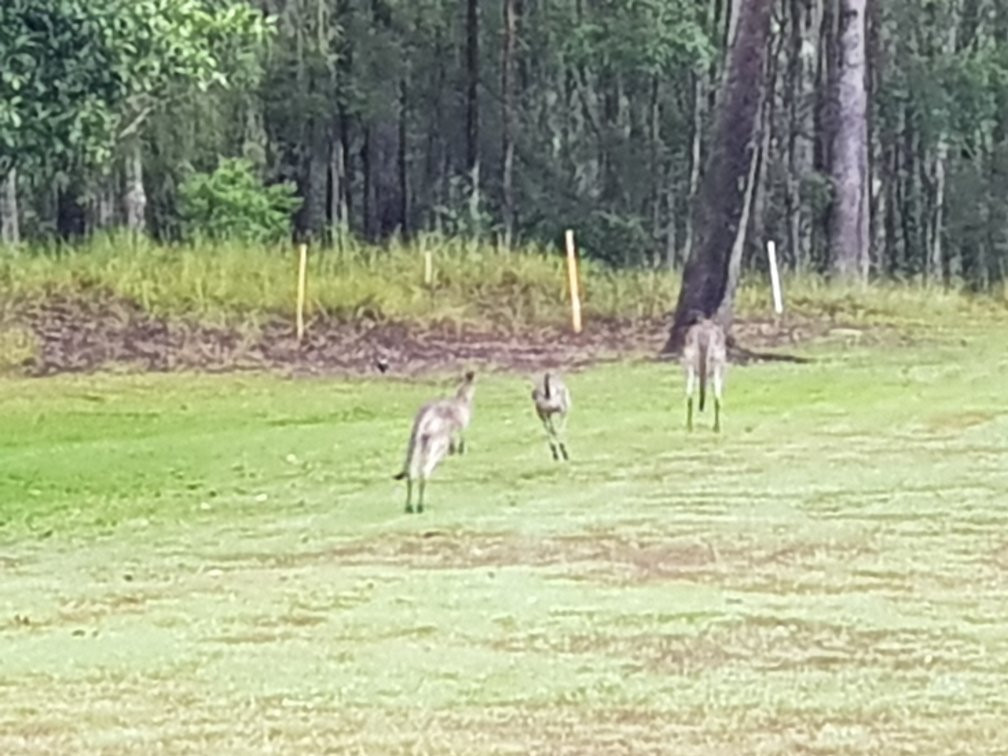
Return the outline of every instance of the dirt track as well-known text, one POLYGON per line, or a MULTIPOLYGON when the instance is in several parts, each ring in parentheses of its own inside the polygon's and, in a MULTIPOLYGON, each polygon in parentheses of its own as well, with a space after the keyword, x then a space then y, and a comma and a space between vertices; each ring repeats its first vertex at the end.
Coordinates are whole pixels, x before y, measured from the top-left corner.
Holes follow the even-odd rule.
MULTIPOLYGON (((212 372, 243 370, 283 370, 298 373, 339 374, 365 374, 384 370, 392 374, 408 375, 454 368, 464 365, 522 370, 563 367, 572 370, 601 361, 656 356, 665 342, 668 324, 665 320, 589 322, 585 332, 577 336, 559 327, 530 328, 520 333, 447 324, 422 326, 366 319, 350 322, 320 315, 308 323, 305 342, 298 346, 291 323, 276 317, 256 325, 230 327, 152 315, 134 303, 102 293, 83 296, 52 295, 43 301, 18 304, 8 310, 7 320, 32 333, 36 345, 35 356, 23 367, 26 374, 40 376, 69 372, 86 372, 118 366, 147 371, 198 370, 212 372)), ((748 346, 761 348, 794 344, 817 331, 813 323, 782 331, 765 322, 736 322, 735 332, 748 346)))

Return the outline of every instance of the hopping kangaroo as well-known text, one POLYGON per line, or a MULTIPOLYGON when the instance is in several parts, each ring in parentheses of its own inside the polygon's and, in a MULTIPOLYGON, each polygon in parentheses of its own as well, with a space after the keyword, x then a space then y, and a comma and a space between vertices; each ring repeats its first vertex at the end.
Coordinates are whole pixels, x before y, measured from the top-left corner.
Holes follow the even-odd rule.
POLYGON ((432 401, 421 407, 414 420, 408 446, 404 469, 393 478, 407 481, 406 512, 413 513, 412 494, 414 481, 418 481, 418 497, 417 512, 423 512, 426 482, 435 468, 447 453, 464 452, 465 446, 463 434, 470 422, 475 388, 475 374, 469 370, 454 397, 432 401))
POLYGON ((687 429, 693 430, 693 398, 694 384, 699 381, 699 411, 704 411, 708 379, 712 381, 714 397, 714 431, 720 431, 720 412, 727 361, 725 333, 719 324, 707 318, 702 318, 690 326, 686 333, 682 355, 682 361, 686 376, 687 418, 687 429))
POLYGON ((536 412, 546 431, 554 460, 569 459, 567 449, 563 439, 567 416, 572 406, 571 394, 562 380, 546 372, 540 383, 536 385, 531 394, 536 412))

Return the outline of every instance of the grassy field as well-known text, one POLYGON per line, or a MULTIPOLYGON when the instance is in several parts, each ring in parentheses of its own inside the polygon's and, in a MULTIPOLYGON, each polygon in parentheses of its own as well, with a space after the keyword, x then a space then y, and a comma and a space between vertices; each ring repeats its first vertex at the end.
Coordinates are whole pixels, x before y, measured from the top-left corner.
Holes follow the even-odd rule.
POLYGON ((523 376, 481 375, 468 456, 446 460, 431 485, 426 515, 403 515, 403 486, 394 482, 414 407, 452 382, 289 380, 266 376, 88 376, 40 380, 0 379, 0 752, 189 753, 977 753, 1008 753, 1008 400, 1008 331, 1003 320, 904 348, 813 346, 814 366, 760 365, 730 373, 724 433, 684 432, 679 372, 668 364, 611 365, 572 375, 571 464, 554 464, 534 420, 523 376))

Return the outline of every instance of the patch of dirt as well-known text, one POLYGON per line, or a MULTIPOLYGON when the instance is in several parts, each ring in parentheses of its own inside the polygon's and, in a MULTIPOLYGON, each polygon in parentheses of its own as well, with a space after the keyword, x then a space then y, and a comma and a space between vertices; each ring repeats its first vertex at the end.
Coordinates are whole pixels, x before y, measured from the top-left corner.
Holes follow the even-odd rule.
MULTIPOLYGON (((305 340, 298 344, 291 322, 277 317, 260 324, 232 327, 153 315, 138 304, 107 293, 96 291, 80 295, 52 294, 38 301, 15 303, 7 308, 5 319, 34 336, 34 354, 22 360, 25 373, 36 376, 119 368, 148 371, 198 370, 212 372, 277 369, 310 374, 378 374, 411 375, 464 366, 530 371, 546 368, 578 369, 598 362, 656 356, 665 342, 669 323, 665 318, 637 321, 590 321, 580 336, 558 327, 527 328, 519 333, 500 328, 445 324, 424 326, 363 318, 351 322, 320 314, 307 323, 305 340)), ((792 318, 786 327, 768 320, 737 321, 732 331, 739 342, 753 349, 785 348, 828 334, 830 324, 792 318)))
POLYGON ((630 664, 639 671, 694 675, 704 670, 739 665, 750 665, 765 671, 856 668, 870 666, 902 671, 925 669, 963 670, 963 654, 975 655, 976 650, 963 640, 938 631, 904 629, 896 631, 863 630, 856 626, 751 615, 743 619, 696 624, 692 630, 662 633, 646 632, 615 632, 608 626, 589 633, 513 635, 493 643, 493 647, 503 651, 579 655, 601 654, 630 664))
POLYGON ((514 566, 563 568, 561 573, 566 579, 595 581, 621 585, 671 580, 725 580, 732 576, 744 576, 746 581, 781 580, 781 571, 799 574, 825 557, 850 562, 859 555, 873 553, 872 547, 855 543, 787 544, 771 549, 741 542, 733 544, 685 541, 652 533, 640 534, 587 533, 576 535, 545 536, 467 531, 430 531, 423 533, 348 541, 325 550, 283 554, 269 553, 238 553, 226 559, 237 567, 250 561, 258 567, 289 569, 327 562, 348 565, 376 565, 431 569, 500 568, 514 566))

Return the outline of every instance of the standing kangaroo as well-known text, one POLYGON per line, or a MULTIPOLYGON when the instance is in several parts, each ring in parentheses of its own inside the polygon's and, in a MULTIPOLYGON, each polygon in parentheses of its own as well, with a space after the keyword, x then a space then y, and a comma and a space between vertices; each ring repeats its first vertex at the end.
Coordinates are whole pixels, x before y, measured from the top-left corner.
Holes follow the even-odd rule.
POLYGON ((701 318, 686 331, 682 355, 682 361, 686 376, 687 418, 687 429, 693 430, 693 394, 695 381, 699 378, 699 410, 704 412, 707 384, 710 379, 713 384, 715 414, 713 427, 715 431, 720 431, 720 414, 724 381, 727 363, 726 340, 723 328, 711 319, 701 318))
POLYGON ((572 405, 571 394, 562 380, 546 371, 540 383, 535 386, 531 394, 536 412, 546 431, 554 460, 564 459, 568 461, 569 457, 563 438, 567 417, 572 405))
POLYGON ((471 420, 475 387, 475 374, 469 370, 453 397, 432 401, 422 406, 414 419, 403 470, 393 478, 407 481, 407 493, 405 509, 407 513, 413 513, 412 494, 414 480, 419 482, 418 503, 416 509, 418 513, 424 511, 424 498, 426 483, 435 468, 448 453, 464 453, 465 444, 463 435, 471 420))

